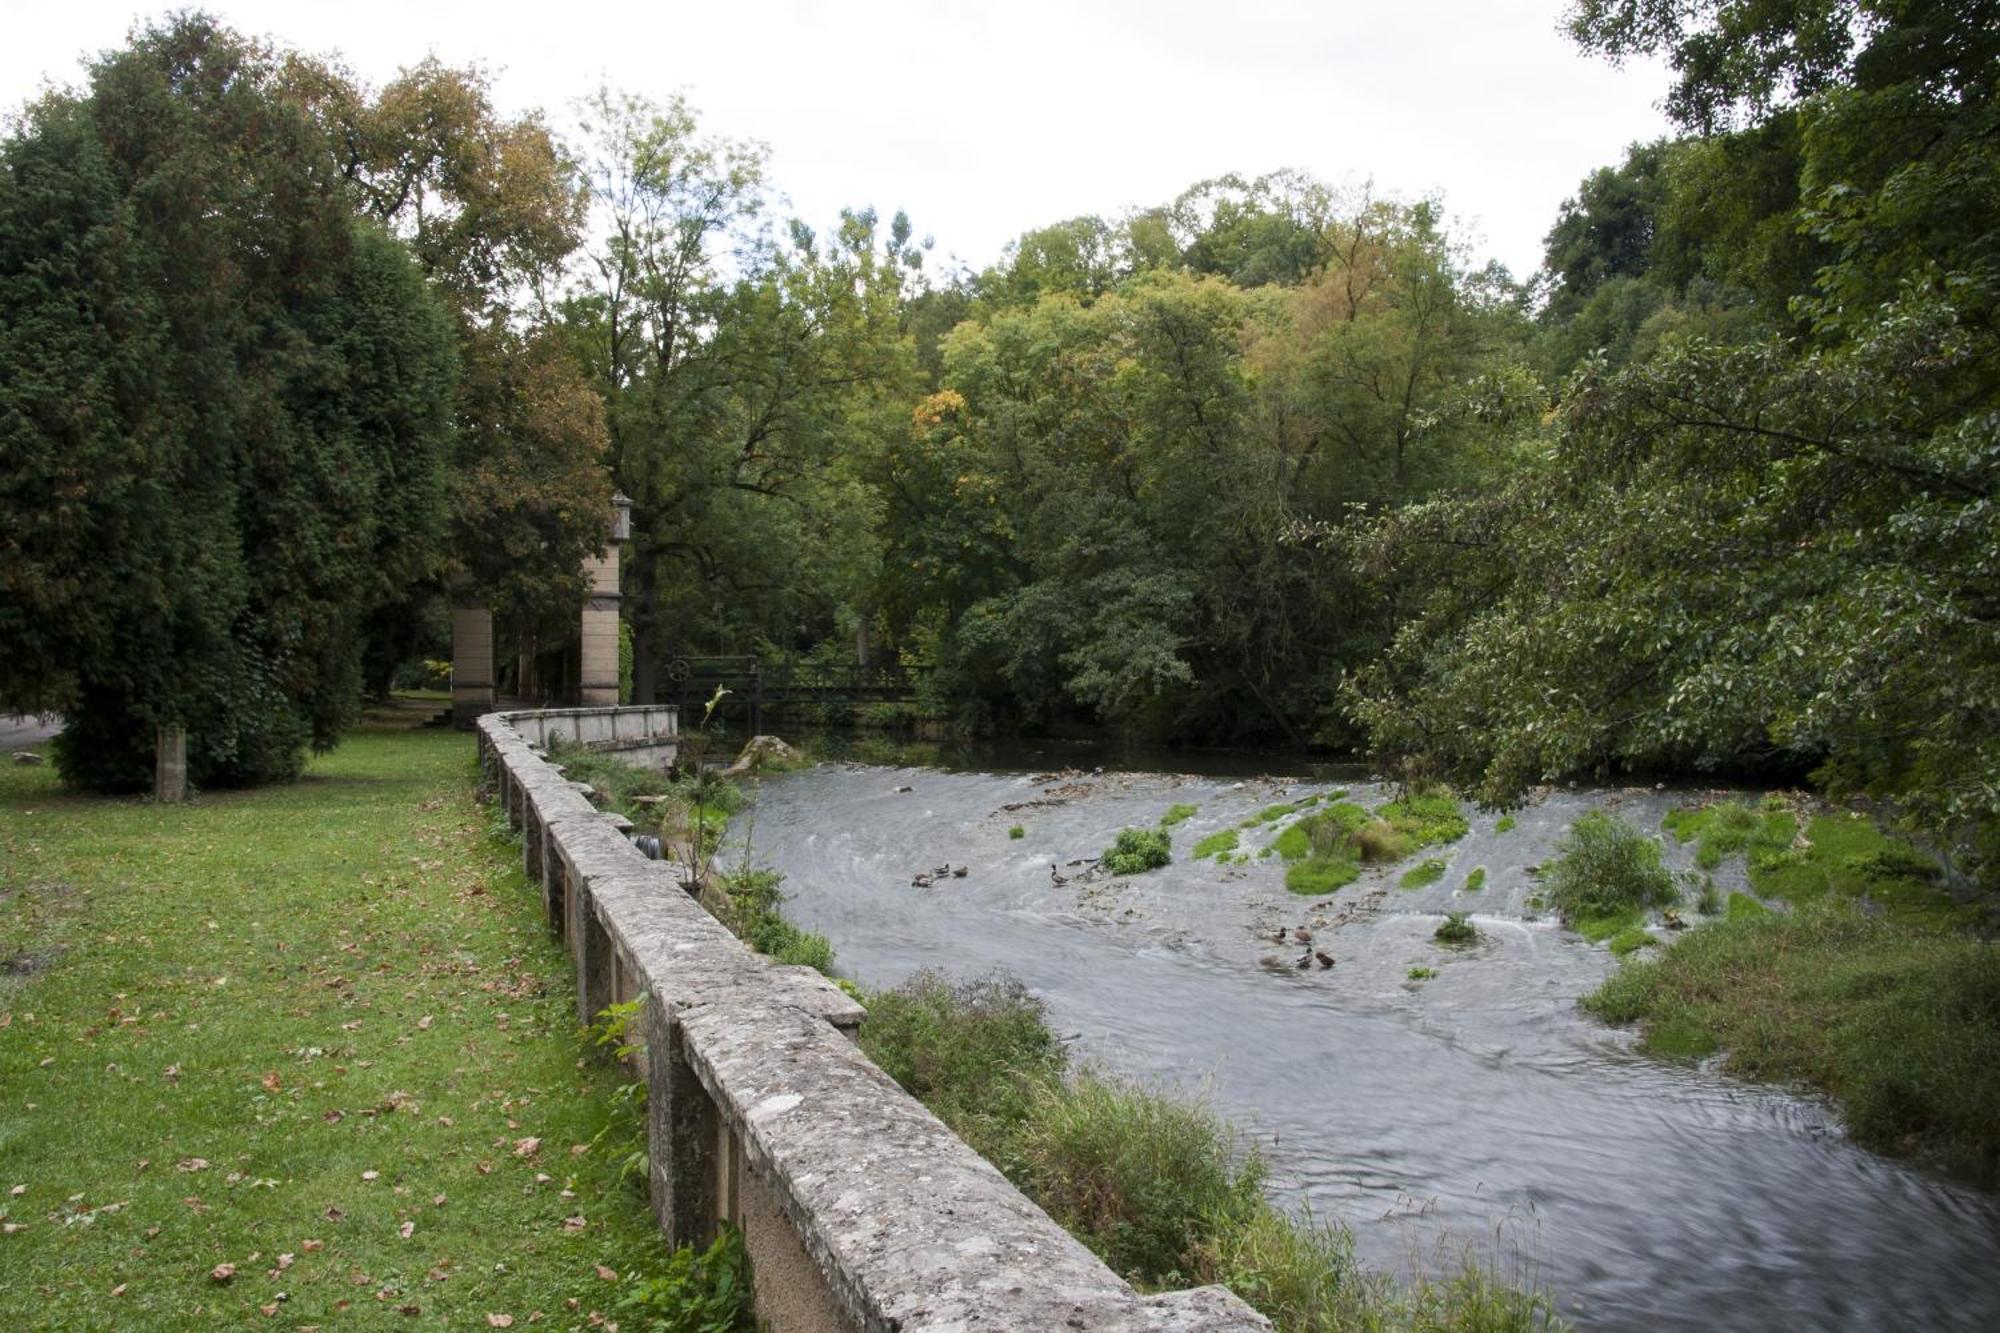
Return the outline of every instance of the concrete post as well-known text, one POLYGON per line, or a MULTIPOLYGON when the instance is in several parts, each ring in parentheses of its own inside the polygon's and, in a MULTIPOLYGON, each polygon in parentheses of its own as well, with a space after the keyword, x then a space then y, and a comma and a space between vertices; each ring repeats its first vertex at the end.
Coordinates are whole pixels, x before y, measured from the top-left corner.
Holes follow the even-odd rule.
POLYGON ((586 560, 584 570, 590 590, 581 619, 579 671, 579 703, 584 707, 615 706, 619 703, 619 613, 620 600, 619 543, 629 537, 631 501, 615 493, 613 523, 603 553, 586 560))
POLYGON ((452 614, 453 640, 452 706, 454 726, 468 730, 480 715, 492 711, 495 705, 494 636, 490 608, 477 605, 454 606, 452 614))
POLYGON ((164 802, 181 802, 187 799, 186 733, 184 727, 177 725, 159 726, 156 735, 156 764, 154 794, 156 800, 164 802))
POLYGON ((645 1005, 648 1090, 648 1149, 651 1184, 650 1197, 669 1246, 702 1245, 712 1237, 716 1215, 716 1147, 720 1122, 708 1093, 687 1062, 677 1032, 657 996, 645 1005))

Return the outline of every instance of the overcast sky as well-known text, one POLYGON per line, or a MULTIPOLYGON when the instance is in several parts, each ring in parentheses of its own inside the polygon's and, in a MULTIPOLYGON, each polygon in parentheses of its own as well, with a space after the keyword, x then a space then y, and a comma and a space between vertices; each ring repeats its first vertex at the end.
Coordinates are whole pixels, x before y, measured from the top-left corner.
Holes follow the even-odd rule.
MULTIPOLYGON (((600 83, 657 97, 684 91, 711 132, 769 143, 774 181, 808 223, 825 225, 844 205, 906 210, 939 251, 983 267, 1020 231, 1073 216, 1162 202, 1205 176, 1289 167, 1407 197, 1440 191, 1481 255, 1499 258, 1522 276, 1539 262, 1541 237, 1584 173, 1667 128, 1656 107, 1668 80, 1652 63, 1616 69, 1578 52, 1556 29, 1566 0, 1319 0, 1022 0, 859 5, 772 0, 518 5, 502 0, 213 0, 204 7, 241 29, 315 52, 334 52, 375 84, 426 55, 489 67, 502 109, 542 108, 561 126, 576 95, 600 83)), ((165 8, 92 0, 0 0, 0 101, 11 111, 47 83, 74 83, 82 57, 120 43, 134 20, 165 8)))

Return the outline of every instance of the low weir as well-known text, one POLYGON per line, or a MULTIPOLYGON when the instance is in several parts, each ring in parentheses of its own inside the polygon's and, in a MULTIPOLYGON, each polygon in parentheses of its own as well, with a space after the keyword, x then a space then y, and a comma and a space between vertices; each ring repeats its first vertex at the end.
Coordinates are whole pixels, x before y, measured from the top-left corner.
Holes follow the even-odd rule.
POLYGON ((1269 1329, 1267 1321, 1221 1287, 1149 1295, 1136 1292, 866 1058, 851 1039, 866 1012, 812 969, 775 965, 740 942, 689 895, 672 863, 649 860, 630 843, 623 818, 598 810, 542 748, 551 740, 666 748, 676 741, 677 709, 655 707, 497 712, 478 719, 479 752, 491 790, 521 833, 525 870, 576 964, 578 1021, 589 1022, 611 1004, 642 1001, 628 1038, 647 1086, 651 1201, 669 1245, 704 1244, 723 1223, 739 1228, 752 1261, 758 1317, 776 1333, 842 1329, 881 1333, 954 1330, 1146 1330, 1152 1333, 1217 1333, 1269 1329))

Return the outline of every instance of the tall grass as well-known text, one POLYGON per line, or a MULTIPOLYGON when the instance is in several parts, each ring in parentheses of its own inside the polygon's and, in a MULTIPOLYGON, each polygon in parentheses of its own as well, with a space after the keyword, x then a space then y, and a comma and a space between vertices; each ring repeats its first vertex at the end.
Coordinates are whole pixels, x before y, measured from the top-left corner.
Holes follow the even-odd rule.
POLYGON ((1564 837, 1546 875, 1546 897, 1563 921, 1593 935, 1614 934, 1635 924, 1647 909, 1672 905, 1680 896, 1673 875, 1665 866, 1660 845, 1621 820, 1602 811, 1590 811, 1578 819, 1564 837))

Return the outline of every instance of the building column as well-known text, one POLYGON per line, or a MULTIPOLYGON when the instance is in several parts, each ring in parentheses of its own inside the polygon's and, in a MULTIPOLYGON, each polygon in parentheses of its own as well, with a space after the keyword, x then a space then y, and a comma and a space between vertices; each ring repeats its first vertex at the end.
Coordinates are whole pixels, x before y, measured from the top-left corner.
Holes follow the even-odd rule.
POLYGON ((630 536, 630 500, 621 494, 614 494, 614 519, 609 538, 601 553, 584 561, 589 592, 581 618, 579 688, 579 702, 583 707, 616 706, 620 701, 619 660, 619 543, 630 536))
POLYGON ((452 614, 453 647, 452 694, 453 725, 470 730, 478 717, 493 710, 496 702, 493 627, 490 609, 484 606, 465 605, 454 607, 452 614))

